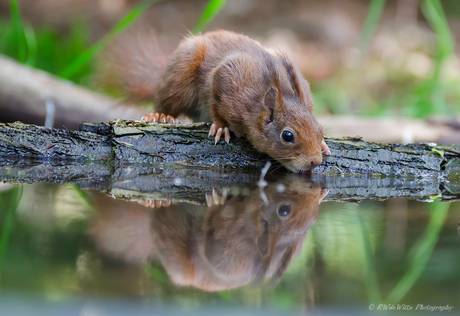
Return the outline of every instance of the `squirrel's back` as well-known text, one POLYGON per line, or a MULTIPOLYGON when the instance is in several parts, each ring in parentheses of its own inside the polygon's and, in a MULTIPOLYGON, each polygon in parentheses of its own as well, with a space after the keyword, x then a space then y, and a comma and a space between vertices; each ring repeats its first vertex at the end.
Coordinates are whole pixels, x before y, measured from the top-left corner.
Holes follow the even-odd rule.
MULTIPOLYGON (((156 106, 156 111, 174 116, 184 112, 192 117, 199 117, 203 119, 209 119, 209 115, 197 115, 209 99, 212 82, 212 73, 222 61, 234 55, 245 55, 251 57, 251 64, 245 69, 254 79, 255 88, 265 85, 271 80, 270 73, 277 68, 283 68, 282 60, 285 56, 272 50, 265 48, 258 42, 245 35, 223 30, 219 30, 195 36, 191 35, 183 39, 174 51, 169 43, 165 44, 154 31, 133 33, 129 33, 117 39, 106 49, 98 63, 99 69, 98 84, 112 91, 122 91, 124 97, 130 101, 139 103, 154 102, 156 106)), ((281 81, 284 86, 291 86, 290 79, 284 69, 278 69, 281 81)), ((309 90, 308 84, 304 83, 304 88, 309 90)), ((312 101, 308 100, 307 104, 311 107, 312 101)))
POLYGON ((213 73, 223 61, 234 56, 244 54, 252 57, 254 61, 258 61, 259 65, 250 65, 238 71, 247 71, 249 77, 258 78, 254 85, 260 85, 260 81, 264 75, 255 73, 267 69, 265 62, 269 57, 266 49, 258 42, 246 36, 223 30, 219 30, 196 36, 191 35, 183 40, 173 54, 166 67, 162 72, 157 82, 156 111, 176 116, 184 112, 189 116, 210 120, 208 107, 213 83, 213 73))

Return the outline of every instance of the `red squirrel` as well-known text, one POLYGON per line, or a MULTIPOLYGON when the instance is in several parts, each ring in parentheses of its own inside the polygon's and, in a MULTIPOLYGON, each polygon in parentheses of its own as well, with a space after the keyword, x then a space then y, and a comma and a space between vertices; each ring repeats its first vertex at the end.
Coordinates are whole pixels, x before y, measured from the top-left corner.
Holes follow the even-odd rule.
POLYGON ((260 43, 246 36, 227 31, 221 30, 195 36, 191 35, 182 40, 165 65, 155 61, 160 55, 154 39, 148 44, 144 38, 140 45, 127 43, 107 54, 109 63, 113 69, 109 70, 109 80, 121 86, 131 99, 142 101, 154 101, 156 113, 151 113, 143 117, 144 121, 170 123, 180 123, 176 116, 183 114, 195 118, 212 120, 209 136, 215 136, 215 143, 219 142, 222 134, 226 143, 231 139, 230 130, 238 137, 245 135, 256 149, 269 155, 293 172, 303 172, 320 165, 322 161, 322 154, 330 155, 330 151, 323 138, 322 128, 312 115, 313 101, 308 82, 302 76, 300 72, 283 53, 263 47, 260 43))

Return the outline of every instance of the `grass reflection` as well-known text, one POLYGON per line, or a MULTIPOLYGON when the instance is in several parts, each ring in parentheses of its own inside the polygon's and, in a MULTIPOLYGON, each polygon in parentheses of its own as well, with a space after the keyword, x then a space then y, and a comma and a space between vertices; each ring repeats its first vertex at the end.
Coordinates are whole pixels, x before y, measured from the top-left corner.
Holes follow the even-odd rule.
POLYGON ((381 302, 381 294, 380 292, 377 274, 375 267, 375 261, 373 249, 371 242, 371 235, 370 233, 371 229, 367 226, 365 221, 360 218, 359 220, 360 224, 360 229, 361 233, 364 256, 365 270, 365 276, 364 280, 366 288, 368 299, 371 302, 381 302))
POLYGON ((411 257, 410 266, 408 270, 390 293, 386 301, 392 304, 400 302, 418 280, 425 268, 431 256, 439 238, 440 232, 446 219, 450 205, 450 203, 443 203, 436 201, 430 205, 430 217, 428 225, 425 230, 424 235, 419 241, 410 251, 408 257, 411 257))
POLYGON ((2 267, 8 248, 8 243, 14 223, 15 215, 17 207, 21 199, 22 195, 22 187, 15 186, 12 190, 0 193, 0 215, 5 214, 3 222, 2 229, 0 235, 0 286, 1 284, 2 267))

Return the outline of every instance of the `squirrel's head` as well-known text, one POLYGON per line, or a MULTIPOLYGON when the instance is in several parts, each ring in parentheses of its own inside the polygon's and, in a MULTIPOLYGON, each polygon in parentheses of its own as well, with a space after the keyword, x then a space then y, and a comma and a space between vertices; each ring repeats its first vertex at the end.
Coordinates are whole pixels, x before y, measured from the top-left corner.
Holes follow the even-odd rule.
POLYGON ((280 82, 276 77, 274 83, 266 92, 263 98, 261 110, 257 123, 257 130, 261 132, 259 135, 253 135, 257 140, 250 136, 252 143, 257 145, 258 150, 266 153, 278 161, 288 169, 294 172, 301 172, 309 170, 318 166, 322 163, 322 148, 321 144, 323 139, 322 128, 309 111, 307 106, 304 102, 304 98, 297 95, 282 95, 280 82))

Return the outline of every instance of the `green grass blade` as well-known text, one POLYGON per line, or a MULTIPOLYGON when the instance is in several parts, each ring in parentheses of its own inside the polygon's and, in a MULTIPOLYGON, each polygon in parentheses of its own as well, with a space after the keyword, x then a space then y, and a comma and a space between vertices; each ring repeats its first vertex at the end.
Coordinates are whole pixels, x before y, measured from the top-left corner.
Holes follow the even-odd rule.
POLYGON ((162 271, 159 269, 149 264, 146 264, 144 268, 145 268, 146 273, 147 273, 154 279, 161 284, 168 284, 169 282, 169 278, 166 272, 162 271))
POLYGON ((228 0, 210 0, 207 5, 200 18, 198 22, 193 29, 192 32, 194 34, 200 33, 216 16, 222 9, 225 5, 227 1, 228 0))
POLYGON ((439 0, 425 0, 422 6, 422 10, 425 16, 432 27, 435 31, 438 37, 438 53, 444 58, 448 57, 453 53, 454 49, 454 44, 453 37, 450 30, 443 8, 439 0))
POLYGON ((386 301, 390 304, 396 304, 402 300, 419 278, 431 256, 439 237, 440 232, 448 213, 450 203, 441 203, 438 201, 434 201, 430 208, 431 209, 430 220, 422 238, 411 250, 412 257, 410 267, 408 270, 390 293, 386 301))
POLYGON ((25 25, 24 32, 24 34, 28 50, 28 54, 25 63, 26 64, 33 67, 35 66, 37 59, 38 52, 37 45, 37 41, 34 30, 30 25, 25 25))
POLYGON ((446 106, 446 91, 445 86, 442 82, 441 77, 441 71, 446 61, 450 60, 454 55, 454 44, 455 42, 449 27, 441 2, 438 0, 426 0, 421 3, 422 12, 435 32, 438 40, 437 47, 436 61, 432 78, 427 81, 427 86, 426 93, 427 97, 426 108, 426 115, 444 113, 447 111, 446 106))
POLYGON ((8 26, 1 30, 2 31, 0 34, 0 54, 2 54, 7 55, 10 45, 10 43, 13 41, 9 39, 11 38, 14 31, 12 25, 8 25, 8 26))
POLYGON ((369 10, 367 14, 364 26, 361 32, 359 43, 359 48, 362 55, 362 59, 364 59, 366 55, 372 38, 379 23, 386 1, 387 0, 372 0, 369 7, 369 10))
POLYGON ((88 49, 83 52, 74 60, 60 73, 60 77, 65 79, 69 79, 77 73, 103 49, 107 43, 106 38, 103 38, 88 49))
POLYGON ((76 58, 61 72, 60 76, 65 79, 69 79, 78 72, 100 52, 113 38, 124 30, 133 23, 152 5, 161 0, 146 0, 142 2, 132 10, 124 17, 101 39, 89 48, 83 52, 76 58))
POLYGON ((440 0, 425 0, 422 4, 422 11, 424 15, 436 33, 438 40, 438 51, 437 55, 435 71, 433 76, 433 80, 436 84, 439 80, 439 77, 442 64, 446 59, 453 55, 454 51, 454 40, 452 35, 443 9, 440 0))
POLYGON ((134 22, 152 5, 156 2, 158 2, 161 0, 146 0, 142 2, 132 10, 119 21, 112 29, 109 33, 109 35, 114 35, 118 34, 124 30, 134 22))
POLYGON ((27 45, 24 38, 24 27, 21 16, 20 12, 20 8, 17 0, 10 0, 10 11, 13 27, 18 45, 18 58, 20 62, 25 63, 27 59, 27 45))
POLYGON ((67 186, 72 190, 79 196, 81 200, 88 209, 94 213, 96 212, 96 210, 88 194, 84 191, 80 189, 77 185, 78 184, 68 184, 67 186))

